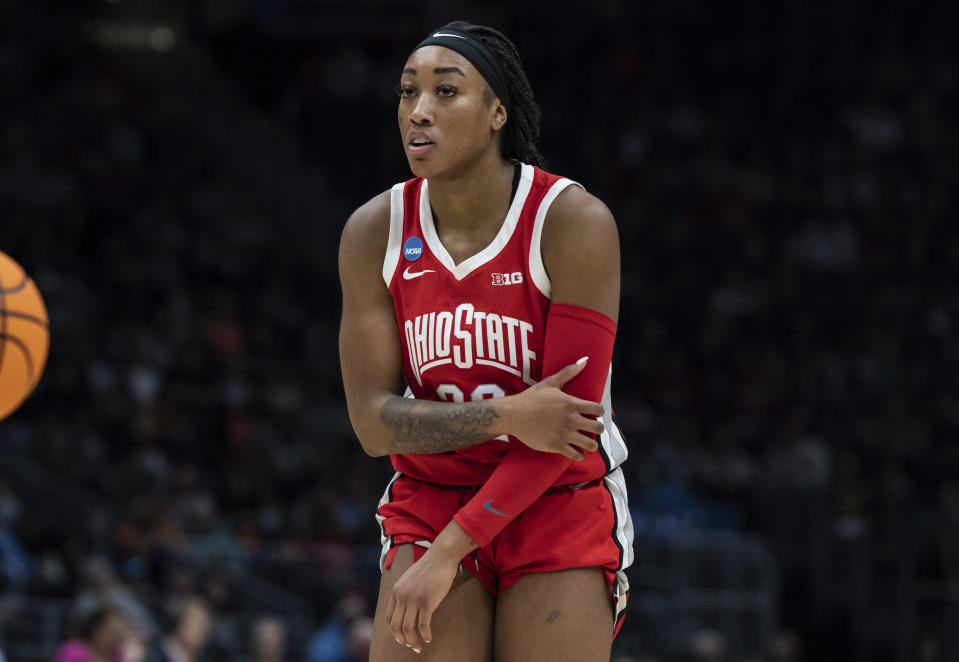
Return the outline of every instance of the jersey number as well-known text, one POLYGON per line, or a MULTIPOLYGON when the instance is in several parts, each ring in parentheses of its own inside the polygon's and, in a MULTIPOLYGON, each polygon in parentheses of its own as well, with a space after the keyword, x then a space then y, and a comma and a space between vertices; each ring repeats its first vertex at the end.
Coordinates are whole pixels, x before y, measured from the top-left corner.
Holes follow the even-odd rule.
MULTIPOLYGON (((501 387, 495 384, 481 384, 474 389, 470 396, 470 401, 476 402, 489 398, 505 397, 506 393, 501 387)), ((457 386, 453 384, 442 384, 437 387, 436 392, 441 399, 448 402, 463 403, 466 401, 462 390, 457 386)))

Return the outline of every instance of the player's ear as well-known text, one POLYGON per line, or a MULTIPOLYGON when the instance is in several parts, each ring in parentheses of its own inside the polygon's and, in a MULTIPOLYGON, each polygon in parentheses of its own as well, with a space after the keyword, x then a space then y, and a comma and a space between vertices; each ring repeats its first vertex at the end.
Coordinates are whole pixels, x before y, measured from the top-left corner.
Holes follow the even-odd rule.
POLYGON ((504 104, 497 98, 494 101, 495 108, 492 120, 492 127, 494 131, 500 131, 505 125, 508 118, 508 114, 504 104))

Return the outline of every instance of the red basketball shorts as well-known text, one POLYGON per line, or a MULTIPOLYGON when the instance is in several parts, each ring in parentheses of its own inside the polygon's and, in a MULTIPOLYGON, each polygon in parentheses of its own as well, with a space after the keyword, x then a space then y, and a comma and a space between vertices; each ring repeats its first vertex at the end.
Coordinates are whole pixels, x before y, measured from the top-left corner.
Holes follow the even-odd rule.
MULTIPOLYGON (((475 575, 495 596, 513 585, 526 573, 555 571, 573 568, 598 566, 602 569, 610 589, 615 609, 614 636, 621 626, 629 589, 624 569, 632 562, 632 525, 626 504, 626 494, 621 470, 617 468, 601 479, 578 485, 551 488, 511 522, 486 546, 478 549, 463 560, 462 566, 475 575)), ((438 534, 452 519, 453 515, 478 492, 478 486, 445 486, 423 482, 397 472, 387 488, 377 510, 383 545, 381 568, 389 567, 399 544, 414 543, 414 559, 418 560, 438 534)))

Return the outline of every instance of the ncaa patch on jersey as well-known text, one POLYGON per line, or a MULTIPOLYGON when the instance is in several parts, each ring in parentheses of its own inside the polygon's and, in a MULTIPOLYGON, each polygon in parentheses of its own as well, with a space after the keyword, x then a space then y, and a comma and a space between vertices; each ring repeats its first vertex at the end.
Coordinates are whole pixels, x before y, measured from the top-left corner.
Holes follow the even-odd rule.
POLYGON ((423 255, 423 241, 419 237, 413 236, 407 239, 403 245, 403 257, 410 261, 416 261, 423 255))

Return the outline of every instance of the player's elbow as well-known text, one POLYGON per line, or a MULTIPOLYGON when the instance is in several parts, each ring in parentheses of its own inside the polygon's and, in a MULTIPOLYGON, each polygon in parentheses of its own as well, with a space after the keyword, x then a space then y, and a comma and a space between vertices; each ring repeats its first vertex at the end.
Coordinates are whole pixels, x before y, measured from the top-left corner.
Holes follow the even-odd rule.
POLYGON ((357 433, 358 438, 365 453, 371 457, 381 457, 390 455, 389 445, 385 441, 374 437, 366 436, 357 433))
POLYGON ((372 422, 369 414, 354 415, 351 410, 350 418, 355 433, 365 453, 372 457, 382 457, 390 454, 389 435, 382 425, 377 425, 372 422))
POLYGON ((348 389, 347 396, 347 409, 354 432, 365 453, 372 457, 382 457, 392 454, 392 430, 382 421, 381 412, 386 401, 397 396, 387 391, 365 391, 352 398, 348 389))

